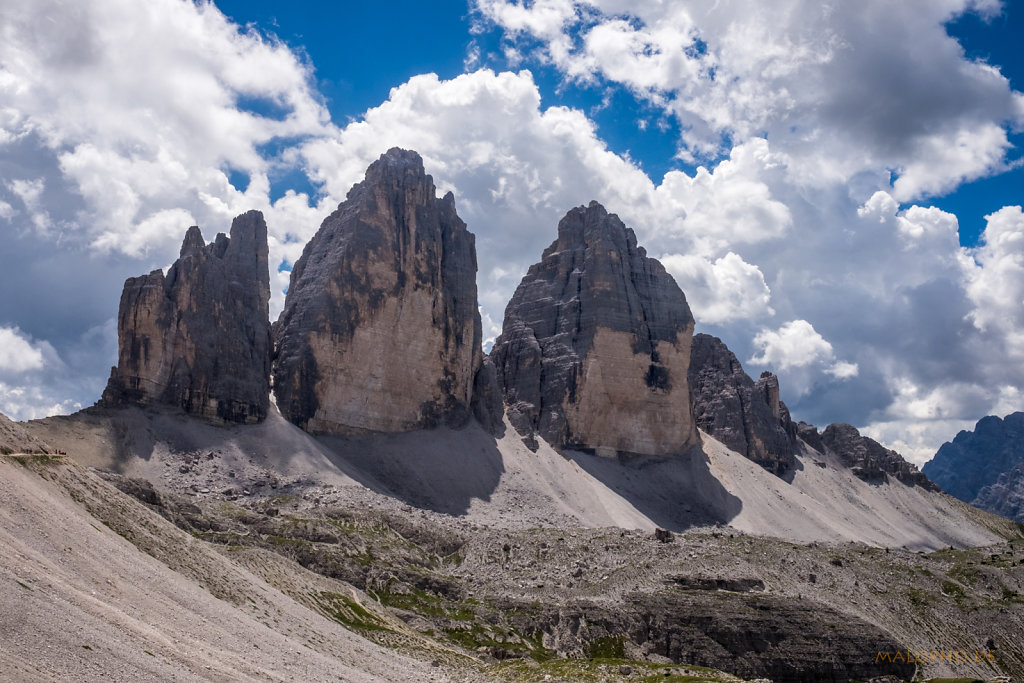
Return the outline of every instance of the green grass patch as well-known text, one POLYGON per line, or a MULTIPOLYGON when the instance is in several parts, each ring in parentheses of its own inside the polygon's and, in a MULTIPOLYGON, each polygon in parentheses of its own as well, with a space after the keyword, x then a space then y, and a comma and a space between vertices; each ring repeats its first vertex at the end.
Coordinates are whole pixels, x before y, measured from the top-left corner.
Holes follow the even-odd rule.
POLYGON ((385 620, 372 613, 353 599, 340 593, 322 591, 314 594, 311 597, 321 613, 351 630, 366 631, 392 631, 385 620))
POLYGON ((596 640, 589 644, 587 651, 589 659, 625 659, 625 641, 624 637, 604 637, 596 640))
POLYGON ((413 612, 422 616, 437 618, 445 618, 456 621, 472 621, 476 619, 477 615, 469 601, 454 602, 420 589, 403 586, 401 590, 392 590, 394 584, 390 584, 376 596, 383 605, 413 612))
POLYGON ((734 683, 742 680, 722 672, 691 665, 665 665, 621 659, 600 660, 578 659, 552 659, 544 662, 535 662, 520 660, 511 660, 499 663, 492 668, 501 680, 515 681, 519 683, 537 683, 551 680, 572 681, 576 683, 601 683, 615 681, 624 681, 648 683, 662 682, 673 683, 734 683), (627 676, 619 674, 619 666, 628 666, 632 672, 627 676))
POLYGON ((933 600, 932 596, 925 590, 914 588, 909 588, 906 593, 912 604, 921 606, 930 604, 933 600))
POLYGON ((980 577, 980 571, 971 564, 958 563, 946 573, 948 576, 962 583, 973 587, 978 581, 980 577))

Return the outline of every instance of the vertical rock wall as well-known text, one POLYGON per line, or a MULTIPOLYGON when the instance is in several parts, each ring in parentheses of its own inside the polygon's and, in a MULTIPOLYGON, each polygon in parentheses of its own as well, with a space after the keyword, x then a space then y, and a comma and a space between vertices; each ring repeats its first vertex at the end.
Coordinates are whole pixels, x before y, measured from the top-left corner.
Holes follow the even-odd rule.
POLYGON ((690 388, 694 414, 698 427, 730 448, 772 472, 781 476, 795 465, 796 442, 796 429, 780 396, 778 377, 766 371, 756 383, 746 374, 737 358, 719 338, 699 333, 694 338, 689 371, 690 388))

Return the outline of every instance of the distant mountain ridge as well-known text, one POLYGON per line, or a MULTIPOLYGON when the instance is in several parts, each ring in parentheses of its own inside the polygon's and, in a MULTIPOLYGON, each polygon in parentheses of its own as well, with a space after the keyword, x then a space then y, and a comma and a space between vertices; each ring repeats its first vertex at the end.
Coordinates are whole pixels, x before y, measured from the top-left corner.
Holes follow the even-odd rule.
POLYGON ((962 430, 951 442, 944 443, 931 461, 925 464, 923 470, 926 475, 951 495, 991 512, 1024 522, 1024 412, 1015 412, 1003 418, 988 416, 978 421, 973 431, 962 430))

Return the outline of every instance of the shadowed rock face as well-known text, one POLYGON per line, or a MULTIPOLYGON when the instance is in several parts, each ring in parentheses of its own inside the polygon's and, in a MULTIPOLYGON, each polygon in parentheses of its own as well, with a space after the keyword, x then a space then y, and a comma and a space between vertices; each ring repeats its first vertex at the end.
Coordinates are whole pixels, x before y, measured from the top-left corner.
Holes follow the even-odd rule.
POLYGON ((764 373, 756 383, 744 372, 737 358, 719 338, 698 333, 693 338, 689 371, 689 381, 694 416, 697 426, 732 449, 777 475, 786 473, 795 464, 796 440, 796 429, 783 402, 779 398, 778 378, 770 373, 764 373))
POLYGON ((682 292, 664 268, 637 245, 634 233, 595 201, 588 206, 572 209, 558 225, 558 239, 543 252, 542 260, 530 268, 506 309, 502 335, 496 340, 492 354, 510 419, 519 432, 530 440, 536 431, 554 446, 591 450, 603 454, 674 455, 699 442, 690 407, 687 373, 694 320, 682 292))
POLYGON ((982 488, 971 504, 982 509, 995 513, 1024 524, 1024 462, 1006 472, 1002 473, 995 482, 982 488))
POLYGON ((446 424, 459 425, 469 418, 475 377, 481 363, 481 325, 477 305, 475 239, 457 215, 452 193, 437 199, 432 178, 425 174, 420 155, 395 148, 385 154, 368 168, 364 181, 351 188, 346 201, 326 219, 293 268, 284 310, 274 328, 277 352, 273 386, 282 415, 311 433, 346 434, 361 430, 400 432, 446 424))
POLYGON ((160 270, 125 281, 118 316, 119 358, 100 403, 109 406, 156 403, 181 407, 188 412, 214 422, 251 423, 264 419, 268 411, 271 344, 268 305, 270 295, 268 261, 267 226, 260 211, 251 211, 234 218, 229 237, 219 233, 215 241, 207 246, 198 227, 188 229, 178 259, 165 274, 160 270))
MULTIPOLYGON (((962 430, 951 442, 944 443, 931 461, 925 464, 923 471, 945 491, 965 502, 972 502, 980 494, 982 489, 997 483, 1001 475, 1024 463, 1024 412, 1016 412, 1005 417, 987 416, 978 421, 973 431, 962 430)), ((996 504, 989 491, 984 498, 989 504, 996 504)), ((998 512, 996 508, 981 506, 991 511, 998 512)))
POLYGON ((907 462, 898 452, 886 448, 872 439, 861 435, 857 429, 848 424, 836 423, 828 426, 821 435, 821 441, 827 450, 836 456, 860 478, 864 480, 881 482, 892 476, 906 485, 917 485, 928 490, 939 490, 915 465, 907 462))

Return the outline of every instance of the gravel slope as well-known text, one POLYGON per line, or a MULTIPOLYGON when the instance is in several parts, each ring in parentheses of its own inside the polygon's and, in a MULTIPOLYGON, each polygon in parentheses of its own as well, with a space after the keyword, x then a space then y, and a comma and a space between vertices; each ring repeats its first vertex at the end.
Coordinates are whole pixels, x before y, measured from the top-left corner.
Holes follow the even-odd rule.
POLYGON ((273 408, 265 424, 222 429, 180 415, 129 410, 77 415, 25 424, 37 436, 68 452, 75 460, 152 481, 159 488, 205 496, 292 496, 297 506, 345 502, 390 510, 410 506, 482 525, 509 528, 557 526, 685 529, 726 525, 740 531, 801 542, 846 541, 919 550, 987 545, 1012 532, 1010 523, 974 509, 946 495, 891 481, 880 485, 861 481, 835 460, 806 447, 789 479, 780 479, 704 434, 704 446, 672 459, 624 462, 579 452, 557 453, 544 442, 533 453, 510 427, 496 440, 473 424, 461 430, 439 429, 425 432, 345 438, 313 438, 286 422, 273 408))
MULTIPOLYGON (((0 678, 7 680, 73 681, 90 680, 121 681, 160 680, 191 681, 450 681, 467 679, 368 641, 300 603, 249 570, 219 553, 215 547, 192 538, 79 466, 65 463, 23 465, 11 458, 0 458, 0 657, 0 678), (102 524, 97 517, 131 538, 132 542, 102 524)), ((349 586, 315 576, 316 585, 328 584, 359 602, 360 596, 349 586)), ((304 571, 293 565, 287 575, 300 577, 304 571)))

